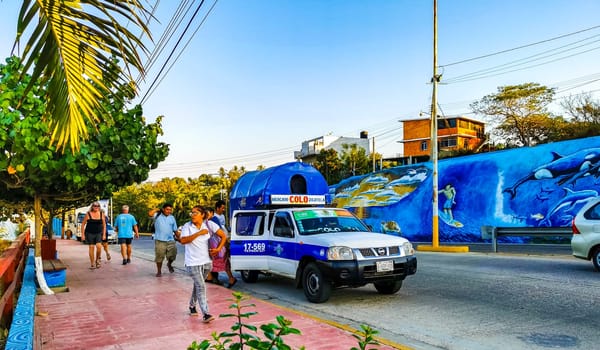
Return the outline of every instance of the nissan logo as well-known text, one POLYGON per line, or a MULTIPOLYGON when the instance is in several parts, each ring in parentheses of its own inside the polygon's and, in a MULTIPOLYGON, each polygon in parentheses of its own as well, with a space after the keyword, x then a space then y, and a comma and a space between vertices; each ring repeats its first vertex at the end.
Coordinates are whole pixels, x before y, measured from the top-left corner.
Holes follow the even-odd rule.
POLYGON ((384 248, 378 248, 377 253, 378 251, 378 255, 386 255, 386 249, 384 248))

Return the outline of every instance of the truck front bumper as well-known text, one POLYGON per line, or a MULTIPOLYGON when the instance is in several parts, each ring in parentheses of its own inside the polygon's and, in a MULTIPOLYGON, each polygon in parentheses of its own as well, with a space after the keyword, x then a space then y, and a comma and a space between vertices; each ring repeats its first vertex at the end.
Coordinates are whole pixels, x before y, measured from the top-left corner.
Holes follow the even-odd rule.
POLYGON ((417 260, 413 254, 412 256, 354 261, 317 261, 321 270, 330 281, 336 286, 359 286, 380 281, 386 281, 403 280, 409 275, 415 274, 417 269, 417 260), (377 261, 388 261, 393 260, 393 271, 377 271, 377 261))

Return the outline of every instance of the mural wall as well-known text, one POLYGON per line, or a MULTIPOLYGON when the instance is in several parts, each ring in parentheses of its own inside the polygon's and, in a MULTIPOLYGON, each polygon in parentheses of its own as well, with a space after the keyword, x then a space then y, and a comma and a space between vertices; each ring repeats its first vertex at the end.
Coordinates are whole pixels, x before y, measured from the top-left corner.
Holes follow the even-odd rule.
MULTIPOLYGON (((439 242, 481 242, 480 226, 570 227, 572 218, 585 203, 600 193, 600 136, 529 147, 441 160, 438 162, 439 242)), ((431 241, 432 221, 432 163, 408 165, 347 179, 329 188, 334 206, 348 208, 366 221, 376 231, 401 235, 413 241, 431 241)))

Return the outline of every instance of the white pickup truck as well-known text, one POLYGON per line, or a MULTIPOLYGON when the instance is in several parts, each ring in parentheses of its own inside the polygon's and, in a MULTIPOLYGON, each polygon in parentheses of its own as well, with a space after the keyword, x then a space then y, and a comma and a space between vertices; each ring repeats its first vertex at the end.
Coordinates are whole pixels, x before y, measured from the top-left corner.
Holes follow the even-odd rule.
MULTIPOLYGON (((259 210, 235 210, 231 218, 231 262, 232 270, 240 271, 244 281, 248 283, 256 283, 260 273, 274 274, 295 279, 297 287, 302 287, 306 297, 310 302, 319 303, 328 301, 333 287, 359 287, 371 283, 380 294, 392 294, 400 290, 404 279, 409 275, 416 274, 417 262, 412 244, 407 240, 401 237, 371 232, 363 222, 346 209, 318 207, 297 207, 259 210)), ((311 196, 303 196, 304 200, 311 196)))

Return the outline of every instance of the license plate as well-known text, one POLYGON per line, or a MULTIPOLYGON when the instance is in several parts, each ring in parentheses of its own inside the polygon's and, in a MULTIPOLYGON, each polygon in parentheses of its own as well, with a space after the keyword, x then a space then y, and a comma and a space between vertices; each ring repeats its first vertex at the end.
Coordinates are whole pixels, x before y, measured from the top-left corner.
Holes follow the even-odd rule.
POLYGON ((377 261, 376 264, 376 268, 377 272, 389 272, 394 270, 394 262, 391 260, 387 260, 389 261, 377 261))

